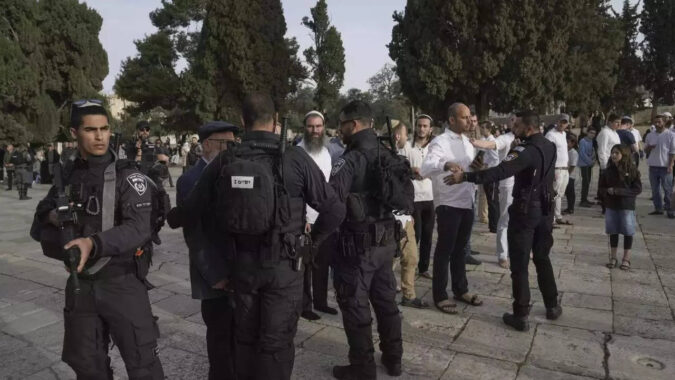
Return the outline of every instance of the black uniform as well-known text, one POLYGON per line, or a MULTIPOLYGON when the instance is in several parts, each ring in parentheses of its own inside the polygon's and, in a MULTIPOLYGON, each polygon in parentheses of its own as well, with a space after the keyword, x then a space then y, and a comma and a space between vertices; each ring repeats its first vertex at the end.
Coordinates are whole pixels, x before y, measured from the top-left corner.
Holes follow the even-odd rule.
POLYGON ((536 269, 538 282, 546 308, 557 307, 557 291, 555 277, 549 257, 550 250, 553 244, 552 230, 553 226, 553 213, 551 209, 552 189, 555 173, 556 149, 554 144, 549 141, 539 132, 524 140, 523 144, 514 148, 499 166, 484 171, 464 173, 467 181, 480 184, 498 181, 515 175, 515 182, 513 190, 513 203, 509 208, 508 242, 514 302, 513 307, 515 317, 527 317, 530 309, 530 293, 528 275, 528 264, 531 250, 536 269))
MULTIPOLYGON (((354 134, 343 156, 335 162, 331 174, 330 183, 335 189, 341 201, 347 203, 347 217, 340 229, 338 252, 333 256, 334 284, 338 303, 343 315, 343 322, 349 345, 349 362, 362 378, 375 378, 374 348, 372 338, 372 328, 371 303, 376 315, 383 362, 400 364, 402 354, 401 319, 395 299, 396 293, 396 283, 392 267, 397 248, 396 233, 396 223, 391 210, 383 210, 374 199, 373 193, 378 187, 374 182, 373 164, 377 157, 376 151, 379 143, 375 132, 369 128, 354 134), (356 199, 364 200, 366 220, 357 222, 352 210, 356 199)), ((327 215, 321 212, 316 224, 321 223, 327 215)))
POLYGON ((136 145, 138 140, 130 140, 126 145, 126 151, 127 159, 131 160, 135 160, 139 149, 140 149, 141 153, 141 160, 139 161, 140 169, 142 173, 148 175, 151 168, 155 165, 156 155, 156 149, 155 144, 151 142, 147 139, 141 141, 141 148, 136 147, 136 145))
MULTIPOLYGON (((236 368, 238 379, 290 379, 294 360, 294 338, 302 303, 303 271, 293 267, 295 261, 289 257, 289 248, 285 245, 269 246, 267 235, 230 235, 223 237, 223 231, 217 228, 217 214, 209 224, 209 216, 219 200, 217 185, 221 170, 228 160, 229 149, 215 158, 204 170, 199 180, 182 205, 171 212, 168 219, 171 226, 191 225, 201 220, 205 233, 233 262, 229 265, 236 306, 235 310, 236 368)), ((314 237, 323 236, 337 228, 344 215, 344 207, 333 190, 326 182, 320 169, 303 149, 291 146, 283 156, 283 178, 290 201, 291 221, 284 229, 292 239, 303 234, 305 203, 327 217, 315 224, 312 233, 314 237)), ((242 147, 248 146, 253 143, 274 145, 278 143, 280 137, 272 132, 249 131, 242 137, 242 147)), ((223 207, 228 208, 227 199, 221 199, 223 207)))
POLYGON ((19 196, 19 200, 30 199, 27 195, 28 188, 31 186, 33 180, 32 165, 32 156, 24 149, 15 149, 12 153, 9 163, 13 164, 14 174, 14 180, 19 196))
MULTIPOLYGON (((64 309, 65 331, 62 359, 74 369, 78 379, 113 379, 108 350, 111 339, 119 349, 130 379, 163 379, 164 375, 157 353, 158 326, 152 313, 143 274, 138 274, 140 258, 138 249, 147 246, 151 236, 150 220, 151 216, 151 191, 144 176, 131 166, 116 171, 114 210, 105 211, 104 198, 104 173, 114 169, 109 165, 115 165, 113 155, 109 153, 101 157, 90 157, 87 161, 78 157, 63 172, 64 185, 70 185, 70 200, 82 203, 83 208, 78 214, 79 236, 91 236, 95 243, 88 264, 109 257, 110 262, 93 275, 80 274, 80 293, 76 295, 70 280, 66 287, 66 305, 64 309), (103 231, 105 214, 114 214, 113 227, 103 231)), ((31 235, 41 242, 46 255, 53 257, 61 256, 62 252, 56 227, 48 223, 48 213, 55 208, 56 187, 52 187, 46 197, 38 204, 31 235)))

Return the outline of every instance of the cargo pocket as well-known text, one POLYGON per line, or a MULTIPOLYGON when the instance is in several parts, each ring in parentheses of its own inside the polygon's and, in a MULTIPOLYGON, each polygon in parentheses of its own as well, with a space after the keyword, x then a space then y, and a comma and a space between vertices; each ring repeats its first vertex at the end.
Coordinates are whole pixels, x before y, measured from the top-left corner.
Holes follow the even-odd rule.
POLYGON ((64 309, 64 325, 65 329, 62 356, 62 360, 73 368, 77 373, 95 375, 100 373, 104 370, 107 345, 104 340, 103 333, 103 328, 97 314, 89 313, 77 313, 64 309))
POLYGON ((152 323, 149 325, 138 326, 134 325, 134 332, 136 348, 136 364, 132 367, 139 368, 146 368, 152 366, 158 355, 157 339, 159 338, 159 331, 157 323, 157 317, 153 317, 152 323))

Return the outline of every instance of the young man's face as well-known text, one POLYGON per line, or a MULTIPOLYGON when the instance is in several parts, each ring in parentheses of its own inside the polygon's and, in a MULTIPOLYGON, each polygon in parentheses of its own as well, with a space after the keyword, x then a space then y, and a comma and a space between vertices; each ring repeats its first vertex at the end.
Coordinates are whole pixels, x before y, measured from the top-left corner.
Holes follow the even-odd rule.
POLYGON ((587 132, 587 137, 591 139, 594 139, 596 135, 596 131, 593 129, 592 129, 587 132))
POLYGON ((618 119, 610 123, 610 125, 611 129, 615 130, 619 129, 620 125, 620 120, 618 119))
POLYGON ((71 128, 71 134, 73 138, 77 139, 79 149, 84 156, 102 156, 108 151, 111 133, 107 117, 103 115, 87 115, 82 118, 82 122, 78 129, 71 128))
POLYGON ((425 118, 419 118, 416 123, 416 127, 417 135, 421 138, 426 138, 430 135, 431 131, 431 123, 429 119, 425 118))

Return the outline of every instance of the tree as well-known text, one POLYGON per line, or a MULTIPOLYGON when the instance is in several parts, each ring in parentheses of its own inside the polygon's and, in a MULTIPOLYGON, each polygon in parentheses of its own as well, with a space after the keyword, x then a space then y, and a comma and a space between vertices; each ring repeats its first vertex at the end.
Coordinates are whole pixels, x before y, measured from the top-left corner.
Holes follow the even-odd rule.
POLYGON ((38 143, 52 141, 58 130, 68 124, 69 102, 76 98, 97 97, 108 70, 107 55, 100 43, 98 36, 103 22, 98 13, 76 0, 5 0, 3 4, 3 14, 0 18, 0 78, 0 112, 6 114, 2 121, 2 130, 23 128, 25 133, 11 135, 38 143))
POLYGON ((675 101, 674 97, 675 91, 675 25, 673 21, 675 14, 675 0, 644 0, 640 30, 644 34, 643 53, 645 65, 647 86, 652 93, 652 102, 655 107, 659 104, 671 104, 675 101))
POLYGON ((574 31, 570 38, 565 59, 564 85, 556 95, 557 100, 564 100, 567 112, 588 114, 601 109, 608 112, 611 107, 619 70, 619 58, 621 49, 622 35, 620 21, 616 18, 609 14, 609 5, 607 0, 578 0, 579 11, 577 17, 570 21, 574 31))
POLYGON ((327 5, 325 0, 319 0, 314 7, 310 9, 311 17, 304 16, 302 22, 311 32, 315 44, 304 51, 306 60, 311 69, 312 78, 316 84, 315 99, 316 105, 319 110, 325 111, 336 102, 339 96, 339 91, 344 82, 345 62, 344 49, 340 33, 330 23, 327 11, 327 5))
POLYGON ((621 29, 623 33, 623 44, 618 61, 617 82, 614 88, 613 105, 617 110, 625 114, 631 114, 637 109, 642 108, 642 94, 639 89, 645 82, 642 60, 637 56, 638 46, 637 39, 640 16, 638 10, 639 3, 631 6, 630 0, 624 0, 622 12, 619 18, 621 29))
POLYGON ((416 105, 430 112, 440 119, 445 119, 446 109, 450 102, 459 101, 475 105, 479 117, 486 117, 490 109, 505 112, 524 107, 543 108, 552 102, 555 94, 563 85, 564 58, 571 30, 567 23, 578 9, 574 0, 506 0, 486 1, 464 0, 449 1, 435 0, 408 1, 404 13, 394 12, 395 24, 389 49, 391 58, 396 62, 403 92, 416 105))
POLYGON ((378 127, 384 124, 387 116, 391 118, 404 121, 410 120, 411 106, 409 100, 402 94, 400 82, 396 73, 396 67, 391 64, 386 64, 374 75, 367 80, 370 86, 368 94, 372 99, 372 107, 375 118, 375 125, 378 127))

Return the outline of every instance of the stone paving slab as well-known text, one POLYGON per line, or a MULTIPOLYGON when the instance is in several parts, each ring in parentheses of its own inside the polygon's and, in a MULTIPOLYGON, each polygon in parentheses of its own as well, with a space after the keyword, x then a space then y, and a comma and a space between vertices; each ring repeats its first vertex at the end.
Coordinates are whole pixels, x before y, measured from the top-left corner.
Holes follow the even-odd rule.
MULTIPOLYGON (((427 310, 403 308, 404 373, 399 379, 642 379, 673 379, 675 363, 675 266, 673 221, 645 215, 651 210, 647 189, 638 199, 638 233, 634 236, 633 269, 629 272, 606 269, 608 250, 603 220, 598 208, 580 209, 570 218, 575 225, 553 230, 555 241, 551 255, 564 313, 558 321, 548 321, 536 280, 536 271, 531 263, 529 269, 533 308, 528 333, 520 333, 503 326, 501 315, 512 308, 510 271, 499 267, 494 253, 495 235, 487 232, 487 225, 475 224, 472 243, 484 265, 467 267, 470 290, 480 295, 485 303, 480 308, 458 304, 458 315, 444 315, 432 307, 427 310)), ((13 207, 0 207, 0 379, 74 379, 73 371, 60 359, 63 332, 62 309, 66 273, 61 264, 42 255, 39 245, 26 236, 36 202, 48 191, 46 186, 36 185, 31 191, 32 200, 21 203, 14 202, 15 193, 0 192, 0 204, 13 207)), ((191 299, 188 268, 189 260, 181 231, 165 229, 160 233, 164 244, 157 248, 149 279, 157 288, 149 292, 154 314, 159 317, 161 359, 168 379, 204 379, 208 370, 205 343, 205 328, 200 312, 199 302, 191 299)), ((300 321, 295 341, 297 348, 294 379, 328 379, 333 365, 347 363, 347 348, 341 317, 322 314, 322 319, 316 322, 300 321)), ((126 379, 126 369, 115 347, 110 354, 116 379, 126 379)), ((431 281, 421 278, 416 281, 418 296, 431 301, 431 281)), ((373 329, 378 365, 378 378, 389 379, 379 361, 376 325, 373 329)), ((336 307, 334 291, 329 289, 329 305, 336 307)))

